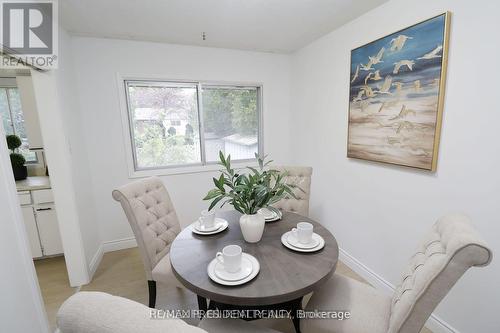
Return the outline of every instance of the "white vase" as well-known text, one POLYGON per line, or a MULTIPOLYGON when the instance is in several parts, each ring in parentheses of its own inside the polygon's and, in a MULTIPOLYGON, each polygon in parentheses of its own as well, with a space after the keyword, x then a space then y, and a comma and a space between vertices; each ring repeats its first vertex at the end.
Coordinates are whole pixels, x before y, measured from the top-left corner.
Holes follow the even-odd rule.
POLYGON ((245 214, 240 217, 240 226, 242 234, 246 242, 253 243, 259 242, 262 237, 265 225, 265 220, 264 216, 260 213, 255 213, 257 214, 249 215, 245 214))

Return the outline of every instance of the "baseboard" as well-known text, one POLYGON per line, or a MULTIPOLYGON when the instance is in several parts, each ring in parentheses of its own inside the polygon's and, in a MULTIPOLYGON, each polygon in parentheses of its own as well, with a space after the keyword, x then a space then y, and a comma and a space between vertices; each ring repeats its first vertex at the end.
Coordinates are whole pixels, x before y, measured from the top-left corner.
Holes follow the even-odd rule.
POLYGON ((103 248, 102 244, 101 244, 96 252, 89 265, 89 277, 90 281, 91 281, 102 259, 103 255, 103 248))
POLYGON ((125 249, 132 248, 137 246, 137 243, 135 237, 128 237, 130 238, 125 238, 116 240, 103 242, 102 246, 103 250, 104 253, 125 249))
MULTIPOLYGON (((383 278, 347 252, 343 249, 339 249, 339 259, 351 269, 362 277, 374 287, 387 293, 387 294, 391 294, 395 291, 395 286, 383 278)), ((461 333, 436 315, 432 314, 425 326, 430 329, 434 333, 461 333)))

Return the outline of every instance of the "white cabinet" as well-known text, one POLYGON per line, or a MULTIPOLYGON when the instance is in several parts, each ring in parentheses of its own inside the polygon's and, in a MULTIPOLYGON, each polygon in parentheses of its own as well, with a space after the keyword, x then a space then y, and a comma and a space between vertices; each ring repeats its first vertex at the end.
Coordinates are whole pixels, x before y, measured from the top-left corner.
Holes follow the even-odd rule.
POLYGON ((35 206, 36 223, 37 223, 40 240, 42 247, 43 251, 43 255, 48 256, 63 253, 63 249, 61 240, 55 208, 53 204, 43 205, 35 206))
POLYGON ((51 256, 63 253, 62 241, 60 235, 58 222, 51 189, 36 190, 17 192, 21 203, 21 207, 33 258, 37 258, 45 256, 51 256))
POLYGON ((28 238, 30 245, 32 256, 33 258, 37 258, 43 255, 40 242, 37 226, 33 209, 31 205, 29 206, 22 206, 21 208, 23 216, 28 238))

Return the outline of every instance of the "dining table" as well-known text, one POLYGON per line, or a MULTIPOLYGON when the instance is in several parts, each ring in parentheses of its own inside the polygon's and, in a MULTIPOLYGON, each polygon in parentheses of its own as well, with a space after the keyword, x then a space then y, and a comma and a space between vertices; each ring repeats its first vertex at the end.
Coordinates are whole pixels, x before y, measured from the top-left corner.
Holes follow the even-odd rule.
MULTIPOLYGON (((177 236, 170 247, 170 260, 173 273, 182 284, 197 295, 199 310, 206 312, 208 310, 261 310, 253 313, 262 313, 262 310, 283 310, 291 314, 290 318, 293 322, 296 332, 300 332, 300 314, 303 297, 314 291, 330 278, 336 269, 339 251, 337 241, 330 231, 319 223, 308 217, 291 212, 283 212, 280 220, 266 223, 261 241, 250 244, 243 239, 239 223, 241 213, 234 211, 217 212, 218 217, 228 221, 228 227, 222 232, 211 235, 200 235, 193 233, 190 227, 183 229, 177 236), (207 272, 208 265, 226 245, 239 245, 244 252, 255 257, 260 265, 259 273, 249 282, 236 286, 226 286, 212 281, 207 272), (306 253, 292 250, 281 243, 282 235, 295 227, 300 222, 310 222, 314 227, 314 232, 322 237, 325 242, 324 247, 318 251, 306 253)), ((244 320, 260 319, 247 317, 244 320)))

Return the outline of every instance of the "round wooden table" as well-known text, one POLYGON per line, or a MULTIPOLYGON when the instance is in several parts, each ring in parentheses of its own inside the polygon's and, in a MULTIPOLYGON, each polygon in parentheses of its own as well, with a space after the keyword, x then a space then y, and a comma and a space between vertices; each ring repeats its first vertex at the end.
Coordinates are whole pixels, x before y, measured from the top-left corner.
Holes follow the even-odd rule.
MULTIPOLYGON (((170 259, 173 272, 181 283, 187 288, 197 294, 200 310, 207 310, 207 303, 206 298, 210 300, 210 309, 269 309, 291 310, 295 311, 301 309, 302 297, 318 288, 321 284, 327 281, 335 271, 338 259, 338 246, 335 238, 327 229, 309 218, 289 212, 284 212, 281 220, 267 223, 261 241, 257 243, 248 243, 244 241, 239 224, 240 213, 233 211, 217 213, 219 217, 226 219, 229 223, 229 227, 224 231, 218 234, 207 236, 198 235, 193 233, 190 228, 186 228, 179 234, 171 245, 170 254, 170 259), (256 257, 260 264, 260 272, 251 282, 238 286, 223 286, 212 281, 209 277, 207 271, 208 264, 215 258, 215 254, 225 246, 235 244, 241 246, 243 251, 256 257), (314 232, 322 236, 326 242, 324 248, 316 252, 310 253, 303 253, 290 250, 281 244, 281 236, 286 232, 292 229, 299 221, 306 221, 314 224, 314 232)), ((299 322, 297 316, 294 316, 294 326, 299 332, 299 322)))

